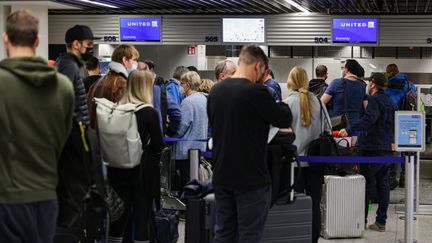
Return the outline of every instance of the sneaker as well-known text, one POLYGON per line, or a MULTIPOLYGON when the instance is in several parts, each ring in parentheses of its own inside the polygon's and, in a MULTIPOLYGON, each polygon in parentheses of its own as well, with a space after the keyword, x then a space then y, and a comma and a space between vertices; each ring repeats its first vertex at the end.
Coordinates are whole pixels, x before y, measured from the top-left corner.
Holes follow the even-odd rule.
POLYGON ((375 223, 368 226, 369 229, 372 230, 380 232, 385 232, 385 225, 382 225, 376 222, 375 223))

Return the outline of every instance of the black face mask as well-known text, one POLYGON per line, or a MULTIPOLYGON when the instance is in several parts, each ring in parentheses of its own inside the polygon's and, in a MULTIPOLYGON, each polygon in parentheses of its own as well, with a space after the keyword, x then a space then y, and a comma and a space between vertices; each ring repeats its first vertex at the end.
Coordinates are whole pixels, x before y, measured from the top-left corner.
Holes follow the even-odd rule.
POLYGON ((86 52, 81 54, 81 56, 82 60, 87 61, 93 56, 94 52, 94 51, 93 47, 87 47, 86 50, 86 52))

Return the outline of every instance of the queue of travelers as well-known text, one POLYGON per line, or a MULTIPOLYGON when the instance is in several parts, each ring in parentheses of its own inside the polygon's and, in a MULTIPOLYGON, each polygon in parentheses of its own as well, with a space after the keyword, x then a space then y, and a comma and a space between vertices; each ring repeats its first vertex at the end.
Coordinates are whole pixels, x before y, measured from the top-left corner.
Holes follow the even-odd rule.
MULTIPOLYGON (((38 34, 38 19, 26 9, 10 13, 5 22, 6 30, 2 37, 9 57, 0 62, 0 96, 2 100, 0 123, 4 129, 0 142, 1 153, 0 174, 0 240, 6 242, 95 242, 104 230, 109 229, 107 242, 117 243, 132 239, 136 242, 151 242, 155 241, 154 210, 160 206, 160 183, 159 164, 165 136, 176 137, 182 140, 175 144, 173 156, 181 179, 181 188, 189 181, 188 149, 206 150, 207 145, 200 140, 207 139, 209 126, 212 130, 215 204, 215 231, 214 242, 260 242, 271 201, 271 180, 266 161, 266 148, 270 125, 280 128, 291 128, 296 135, 294 142, 298 155, 304 155, 310 142, 318 138, 322 132, 330 133, 332 129, 325 120, 346 114, 347 126, 339 131, 339 136, 349 136, 359 132, 357 146, 363 156, 392 156, 395 111, 402 108, 402 99, 411 87, 406 75, 400 74, 396 64, 389 64, 385 74, 374 73, 366 79, 363 67, 354 59, 346 60, 341 77, 326 83, 328 72, 326 65, 318 65, 315 70, 316 78, 310 81, 304 68, 294 66, 287 79, 288 96, 282 97, 281 88, 269 66, 269 58, 258 45, 247 45, 242 48, 237 65, 229 59, 218 62, 215 68, 216 82, 201 78, 196 67, 176 66, 171 78, 166 80, 156 73, 154 61, 140 59, 140 54, 134 46, 127 44, 118 45, 112 53, 108 74, 101 76, 98 59, 93 56, 93 32, 87 25, 75 25, 65 32, 66 53, 58 58, 55 68, 34 54, 41 38, 38 34), (99 153, 99 141, 105 128, 98 125, 98 108, 94 100, 101 98, 119 106, 131 103, 135 108, 132 113, 137 125, 137 137, 140 141, 140 159, 138 165, 132 168, 107 166, 105 172, 104 155, 99 153), (107 197, 113 197, 108 207, 114 218, 104 227, 107 197), (87 77, 83 76, 82 68, 87 70, 87 77), (12 105, 15 111, 7 112, 12 105)), ((368 229, 385 232, 390 189, 390 179, 395 169, 385 163, 360 166, 360 173, 366 177, 366 207, 374 184, 378 192, 378 208, 375 221, 368 229)), ((321 227, 320 206, 324 171, 302 161, 302 173, 295 191, 307 193, 312 199, 313 205, 312 242, 318 242, 321 227)))

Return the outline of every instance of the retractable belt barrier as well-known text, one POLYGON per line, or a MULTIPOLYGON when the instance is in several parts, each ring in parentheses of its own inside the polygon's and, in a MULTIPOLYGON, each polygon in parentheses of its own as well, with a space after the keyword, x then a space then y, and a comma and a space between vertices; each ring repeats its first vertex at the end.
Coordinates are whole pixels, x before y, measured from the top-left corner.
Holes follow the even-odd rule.
POLYGON ((206 142, 207 144, 208 140, 209 139, 186 139, 171 137, 165 137, 164 140, 164 142, 170 143, 181 142, 191 141, 196 142, 206 142))
MULTIPOLYGON (((359 156, 297 156, 300 161, 312 163, 371 163, 375 164, 386 163, 394 163, 398 164, 405 163, 405 158, 402 156, 389 156, 381 157, 359 156)), ((207 139, 193 139, 191 140, 178 138, 166 137, 163 141, 172 143, 179 142, 191 141, 200 142, 207 142, 207 139)), ((201 151, 201 156, 208 158, 212 158, 212 151, 201 151)))

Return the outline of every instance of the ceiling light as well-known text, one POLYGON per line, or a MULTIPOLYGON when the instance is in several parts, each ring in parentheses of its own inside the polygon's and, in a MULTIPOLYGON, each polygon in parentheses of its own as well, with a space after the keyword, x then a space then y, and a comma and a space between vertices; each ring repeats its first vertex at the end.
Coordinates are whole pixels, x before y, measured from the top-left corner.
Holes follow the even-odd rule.
POLYGON ((371 63, 369 63, 369 66, 373 68, 374 69, 376 69, 376 66, 371 63))
POLYGON ((299 4, 295 2, 292 0, 285 0, 285 2, 286 2, 292 6, 296 8, 302 12, 305 13, 309 13, 311 12, 299 4))
POLYGON ((101 6, 112 8, 119 8, 119 7, 112 5, 98 2, 87 0, 78 0, 85 3, 88 3, 101 6))

